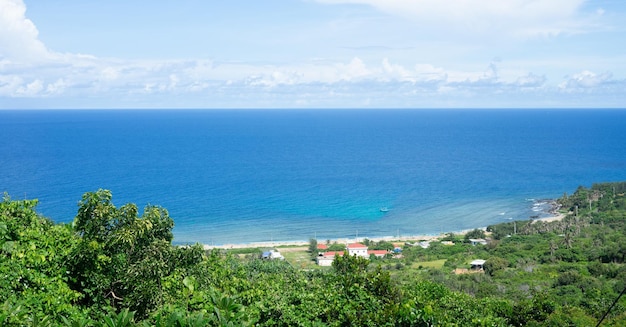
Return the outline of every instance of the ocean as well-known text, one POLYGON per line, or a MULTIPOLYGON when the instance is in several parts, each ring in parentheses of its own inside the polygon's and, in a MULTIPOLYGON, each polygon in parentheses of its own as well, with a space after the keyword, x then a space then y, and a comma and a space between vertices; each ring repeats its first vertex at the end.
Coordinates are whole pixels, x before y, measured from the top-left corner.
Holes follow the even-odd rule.
POLYGON ((0 192, 6 192, 14 199, 39 199, 38 212, 57 222, 72 222, 82 193, 102 188, 111 190, 117 207, 132 201, 141 208, 148 204, 164 206, 175 221, 175 243, 227 244, 232 243, 321 240, 343 238, 420 235, 463 230, 516 219, 548 215, 543 199, 557 198, 594 182, 626 181, 626 110, 587 109, 583 110, 450 110, 295 110, 0 110, 0 192))

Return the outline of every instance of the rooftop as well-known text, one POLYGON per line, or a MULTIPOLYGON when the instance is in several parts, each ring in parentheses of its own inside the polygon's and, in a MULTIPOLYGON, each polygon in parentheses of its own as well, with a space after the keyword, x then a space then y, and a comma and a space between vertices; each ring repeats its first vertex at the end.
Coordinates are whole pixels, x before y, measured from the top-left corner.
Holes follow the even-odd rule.
POLYGON ((366 249, 367 247, 367 246, 361 243, 352 243, 347 245, 347 248, 355 249, 359 248, 363 248, 366 249))

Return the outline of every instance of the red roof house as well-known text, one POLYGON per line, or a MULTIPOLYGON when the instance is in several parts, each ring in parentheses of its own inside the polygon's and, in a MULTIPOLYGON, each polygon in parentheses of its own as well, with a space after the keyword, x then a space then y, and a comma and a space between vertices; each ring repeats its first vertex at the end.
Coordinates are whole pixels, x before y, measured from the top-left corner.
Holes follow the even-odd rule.
POLYGON ((390 252, 386 250, 368 250, 368 256, 373 254, 374 255, 377 257, 381 258, 388 254, 390 252))
POLYGON ((346 246, 347 251, 348 249, 348 254, 352 256, 354 255, 367 258, 368 256, 368 247, 365 245, 361 243, 351 243, 346 246))

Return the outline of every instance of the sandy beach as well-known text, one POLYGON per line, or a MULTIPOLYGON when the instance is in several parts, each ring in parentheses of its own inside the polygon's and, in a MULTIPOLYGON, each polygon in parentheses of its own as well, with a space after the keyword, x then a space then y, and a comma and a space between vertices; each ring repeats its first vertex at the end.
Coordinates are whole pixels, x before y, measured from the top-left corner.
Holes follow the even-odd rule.
MULTIPOLYGON (((203 245, 204 249, 212 249, 216 248, 221 249, 230 249, 253 248, 272 248, 286 246, 308 246, 310 241, 274 241, 272 242, 238 243, 218 245, 203 245)), ((420 235, 395 237, 391 236, 383 237, 372 237, 345 239, 331 239, 330 242, 335 243, 344 244, 358 242, 362 242, 366 239, 376 242, 385 241, 392 241, 396 242, 403 241, 428 241, 435 240, 445 235, 444 233, 440 235, 420 235)), ((455 232, 455 234, 462 234, 463 232, 455 232)), ((321 240, 317 242, 326 242, 321 240)))
MULTIPOLYGON (((437 235, 419 235, 395 236, 373 237, 353 238, 331 239, 330 242, 335 243, 344 244, 356 242, 362 242, 366 239, 376 242, 384 241, 395 242, 433 241, 445 236, 450 233, 458 235, 464 235, 474 229, 465 229, 467 230, 445 232, 437 235)), ((309 245, 309 240, 305 241, 280 241, 262 242, 238 243, 215 245, 203 245, 204 249, 231 249, 254 248, 272 248, 290 246, 296 246, 300 247, 309 245)), ((567 215, 560 213, 556 213, 552 216, 543 218, 534 219, 533 223, 538 221, 549 222, 562 220, 567 215)), ((476 227, 485 231, 486 227, 476 227)), ((321 240, 317 242, 326 242, 321 240)))
POLYGON ((533 223, 539 222, 537 221, 548 222, 559 221, 563 219, 566 215, 561 213, 557 213, 553 216, 544 218, 535 219, 534 218, 533 223))

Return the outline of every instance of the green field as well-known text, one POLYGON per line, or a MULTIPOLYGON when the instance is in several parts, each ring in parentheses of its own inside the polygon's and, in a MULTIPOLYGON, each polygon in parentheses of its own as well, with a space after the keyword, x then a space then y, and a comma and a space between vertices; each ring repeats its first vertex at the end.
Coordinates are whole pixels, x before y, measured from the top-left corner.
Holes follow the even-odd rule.
POLYGON ((438 260, 428 261, 416 262, 411 264, 411 268, 415 269, 419 269, 420 267, 425 268, 433 268, 438 269, 442 268, 446 261, 446 259, 442 259, 438 260))
POLYGON ((301 269, 315 269, 320 268, 313 259, 312 260, 309 252, 305 250, 299 251, 281 251, 281 253, 285 258, 286 261, 290 263, 293 267, 301 269))

